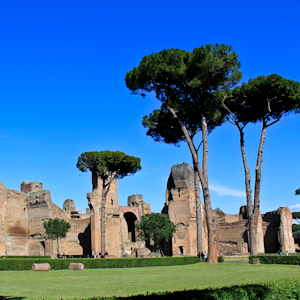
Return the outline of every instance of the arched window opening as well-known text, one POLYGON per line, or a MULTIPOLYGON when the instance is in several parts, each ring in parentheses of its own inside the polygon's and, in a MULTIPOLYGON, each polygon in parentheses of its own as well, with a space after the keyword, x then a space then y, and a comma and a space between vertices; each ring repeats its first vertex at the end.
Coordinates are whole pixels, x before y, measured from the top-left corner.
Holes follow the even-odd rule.
POLYGON ((137 218, 133 213, 129 212, 128 212, 124 214, 124 217, 127 223, 128 231, 128 238, 130 242, 136 242, 135 224, 137 218))
POLYGON ((184 247, 183 246, 179 246, 180 254, 184 255, 184 247))

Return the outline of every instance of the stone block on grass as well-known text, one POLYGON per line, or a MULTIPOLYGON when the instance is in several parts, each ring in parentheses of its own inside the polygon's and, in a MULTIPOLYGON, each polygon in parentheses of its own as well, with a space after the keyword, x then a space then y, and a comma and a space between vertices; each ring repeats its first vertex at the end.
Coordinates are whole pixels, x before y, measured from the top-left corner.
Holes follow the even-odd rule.
POLYGON ((34 263, 32 266, 32 270, 35 271, 50 271, 51 267, 49 263, 34 263))
POLYGON ((84 264, 82 263, 70 263, 69 268, 69 270, 84 270, 84 264))

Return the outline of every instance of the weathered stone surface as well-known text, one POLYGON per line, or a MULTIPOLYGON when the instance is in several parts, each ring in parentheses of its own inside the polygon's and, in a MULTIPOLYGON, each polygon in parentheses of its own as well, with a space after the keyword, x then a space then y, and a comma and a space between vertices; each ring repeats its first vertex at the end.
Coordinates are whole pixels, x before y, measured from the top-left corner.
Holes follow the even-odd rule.
POLYGON ((70 263, 69 266, 69 270, 84 270, 84 264, 82 263, 70 263))
POLYGON ((42 183, 35 182, 23 181, 21 185, 21 192, 26 193, 24 194, 29 194, 27 193, 35 191, 39 191, 43 190, 43 188, 42 183))
MULTIPOLYGON (((184 163, 182 164, 173 166, 168 180, 166 194, 166 202, 162 212, 169 214, 170 221, 174 223, 176 230, 172 241, 172 245, 165 243, 164 248, 165 255, 197 255, 197 233, 196 210, 195 188, 194 183, 194 172, 189 164, 184 163)), ((207 251, 207 231, 206 226, 202 226, 202 239, 203 251, 207 251)), ((203 221, 205 217, 204 210, 202 206, 201 213, 203 221)))
MULTIPOLYGON (((134 195, 129 197, 128 206, 118 206, 117 181, 113 181, 106 198, 105 209, 106 214, 105 223, 105 230, 106 249, 107 257, 120 257, 123 255, 131 255, 133 248, 144 247, 145 243, 141 242, 135 231, 135 223, 139 221, 141 216, 147 213, 151 213, 151 209, 150 204, 145 203, 140 195, 134 195)), ((93 193, 88 193, 87 196, 91 214, 91 239, 92 255, 95 256, 99 255, 101 248, 101 232, 100 228, 101 220, 101 216, 100 212, 102 199, 102 180, 93 176, 93 184, 94 188, 93 193)))
POLYGON ((68 221, 71 225, 71 229, 66 238, 60 241, 61 252, 71 255, 83 255, 84 244, 81 239, 81 234, 83 234, 89 226, 90 222, 89 219, 85 219, 75 220, 67 216, 64 211, 52 203, 50 192, 46 190, 39 190, 43 185, 36 183, 22 182, 22 188, 29 193, 18 192, 14 190, 4 188, 2 182, 0 185, 0 254, 13 255, 50 255, 54 257, 57 255, 56 241, 47 240, 43 224, 48 219, 56 217, 68 221))
MULTIPOLYGON (((22 193, 4 187, 0 181, 0 255, 50 255, 56 258, 57 252, 57 241, 47 240, 43 223, 51 218, 58 218, 63 219, 71 224, 71 228, 66 237, 59 240, 59 253, 71 256, 99 255, 101 242, 100 221, 100 210, 102 199, 102 185, 98 178, 93 177, 94 192, 87 194, 89 209, 87 214, 78 214, 74 203, 71 199, 66 200, 62 209, 52 203, 50 192, 42 189, 42 183, 24 181, 21 186, 22 193)), ((168 214, 176 229, 172 242, 164 243, 164 255, 197 255, 197 233, 196 210, 193 169, 187 164, 173 166, 168 181, 166 195, 166 202, 162 212, 168 214)), ((105 205, 106 211, 105 221, 106 227, 106 251, 108 257, 135 256, 147 256, 150 250, 146 248, 145 244, 140 238, 135 230, 135 226, 144 214, 151 213, 150 204, 144 202, 142 196, 136 194, 128 197, 128 206, 118 206, 117 181, 114 181, 107 196, 105 205)), ((279 208, 277 211, 259 215, 258 222, 257 249, 259 253, 268 252, 287 251, 291 253, 295 251, 294 242, 291 229, 292 223, 292 215, 288 208, 279 208)), ((242 206, 238 215, 228 215, 219 210, 215 210, 219 223, 219 252, 226 254, 248 253, 247 207, 242 206)), ((202 246, 203 252, 207 252, 207 229, 204 208, 201 204, 202 232, 202 246)), ((149 248, 154 247, 147 244, 149 248)))
MULTIPOLYGON (((193 169, 187 164, 181 164, 172 167, 170 176, 168 180, 165 206, 162 212, 170 215, 170 220, 175 224, 176 230, 171 245, 165 245, 165 251, 170 255, 196 255, 197 243, 196 216, 195 205, 194 176, 193 169)), ((287 251, 291 252, 295 252, 295 248, 292 233, 292 216, 288 208, 279 208, 277 211, 268 213, 262 216, 259 212, 258 218, 256 247, 258 253, 276 253, 279 249, 283 252, 287 251)), ((219 222, 219 252, 226 254, 231 254, 248 253, 248 231, 247 206, 241 206, 239 214, 233 215, 228 215, 219 210, 215 210, 214 213, 217 217, 219 222)), ((207 252, 207 230, 204 209, 202 209, 202 242, 203 252, 207 252)))
POLYGON ((35 271, 50 271, 51 267, 49 263, 34 263, 32 266, 32 270, 35 271))

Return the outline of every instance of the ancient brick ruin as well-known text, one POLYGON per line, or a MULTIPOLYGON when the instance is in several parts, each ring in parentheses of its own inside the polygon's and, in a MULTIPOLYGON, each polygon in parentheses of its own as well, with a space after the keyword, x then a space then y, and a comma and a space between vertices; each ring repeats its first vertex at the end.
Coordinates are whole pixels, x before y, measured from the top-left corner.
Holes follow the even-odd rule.
MULTIPOLYGON (((51 218, 60 218, 70 223, 71 229, 67 234, 66 238, 59 240, 59 248, 60 254, 65 254, 69 256, 98 256, 100 249, 100 218, 99 207, 101 199, 101 193, 100 189, 94 189, 93 193, 87 193, 89 208, 86 214, 79 214, 75 207, 73 200, 68 199, 65 201, 62 209, 57 206, 52 202, 49 190, 44 190, 41 183, 24 181, 21 185, 21 192, 5 188, 0 181, 0 255, 49 255, 53 257, 57 257, 57 241, 47 240, 44 228, 43 223, 51 218)), ((106 210, 106 247, 108 255, 112 257, 131 256, 147 256, 150 252, 139 239, 136 233, 134 224, 140 219, 143 214, 151 212, 150 204, 145 203, 140 195, 134 195, 128 198, 128 206, 118 206, 117 182, 114 181, 107 197, 106 210)))
MULTIPOLYGON (((168 181, 165 206, 163 212, 169 214, 171 221, 175 224, 176 228, 172 243, 164 248, 168 254, 178 255, 182 254, 187 255, 196 255, 197 248, 196 225, 196 209, 194 181, 194 173, 189 164, 173 165, 168 181)), ((277 211, 269 212, 259 217, 257 232, 257 247, 258 253, 275 253, 279 250, 282 252, 295 252, 295 247, 292 232, 292 215, 289 209, 285 207, 280 207, 277 211)), ((214 212, 218 218, 219 224, 219 252, 227 255, 234 254, 248 253, 248 245, 247 214, 246 207, 242 206, 238 214, 232 215, 223 213, 221 210, 215 210, 214 212)), ((205 212, 202 208, 202 243, 203 251, 207 251, 207 229, 205 223, 205 212)))
MULTIPOLYGON (((43 223, 51 218, 60 218, 70 223, 71 227, 66 238, 59 240, 59 250, 61 254, 77 256, 98 256, 100 252, 101 239, 100 228, 100 207, 102 191, 101 184, 98 184, 98 178, 93 178, 93 192, 87 194, 88 208, 85 214, 79 213, 71 199, 65 201, 62 209, 55 205, 48 190, 43 190, 42 183, 24 181, 21 185, 21 192, 6 188, 0 183, 0 255, 49 255, 56 258, 57 246, 56 241, 48 240, 43 227, 43 223)), ((177 228, 172 241, 164 244, 164 254, 169 255, 197 255, 197 238, 195 193, 193 169, 187 164, 173 166, 167 183, 166 202, 162 212, 168 214, 177 228)), ((135 230, 135 224, 140 221, 142 216, 151 212, 150 204, 145 203, 141 195, 135 195, 128 197, 128 206, 118 206, 117 181, 114 181, 106 198, 106 247, 107 257, 136 256, 148 256, 151 252, 151 245, 146 245, 140 239, 135 230)), ((295 252, 294 240, 292 234, 292 215, 288 208, 280 207, 277 211, 269 212, 259 217, 257 242, 259 253, 275 253, 277 250, 295 252)), ((238 214, 232 215, 226 214, 219 210, 215 210, 219 223, 219 251, 225 254, 248 254, 248 246, 247 216, 246 207, 242 206, 238 214)), ((202 226, 201 241, 203 251, 207 251, 207 229, 205 219, 205 212, 202 205, 201 210, 202 226)))

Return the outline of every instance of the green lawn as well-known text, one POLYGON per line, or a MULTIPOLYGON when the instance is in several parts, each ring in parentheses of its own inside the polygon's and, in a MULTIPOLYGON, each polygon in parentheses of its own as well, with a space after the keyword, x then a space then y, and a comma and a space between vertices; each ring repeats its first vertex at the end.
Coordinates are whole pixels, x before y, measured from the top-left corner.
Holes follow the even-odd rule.
POLYGON ((265 281, 276 280, 284 278, 299 277, 300 269, 298 266, 290 265, 255 265, 228 263, 213 265, 202 263, 203 264, 163 267, 132 268, 118 269, 87 269, 83 271, 74 271, 64 270, 45 272, 23 271, 0 271, 0 296, 7 297, 17 297, 14 299, 22 299, 22 297, 29 299, 72 299, 76 297, 78 299, 96 296, 124 296, 162 291, 171 291, 189 289, 227 286, 239 284, 254 283, 265 281))

